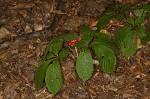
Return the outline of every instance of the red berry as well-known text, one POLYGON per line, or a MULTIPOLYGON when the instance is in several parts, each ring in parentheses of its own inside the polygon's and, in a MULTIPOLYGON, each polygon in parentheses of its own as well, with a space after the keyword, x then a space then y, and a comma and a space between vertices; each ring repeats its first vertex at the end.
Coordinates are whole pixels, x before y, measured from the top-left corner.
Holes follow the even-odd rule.
POLYGON ((69 43, 68 41, 68 46, 71 46, 75 43, 71 41, 69 43))
POLYGON ((80 42, 76 39, 73 40, 69 42, 68 41, 68 46, 72 46, 74 44, 80 42))
POLYGON ((73 40, 76 42, 74 43, 78 43, 79 42, 78 39, 73 40))

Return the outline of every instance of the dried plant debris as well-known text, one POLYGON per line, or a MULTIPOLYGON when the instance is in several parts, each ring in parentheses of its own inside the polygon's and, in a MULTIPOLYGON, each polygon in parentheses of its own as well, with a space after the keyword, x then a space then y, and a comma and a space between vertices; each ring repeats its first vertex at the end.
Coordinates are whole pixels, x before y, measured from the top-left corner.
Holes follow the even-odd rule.
MULTIPOLYGON (((84 24, 89 25, 94 28, 98 18, 105 9, 108 4, 113 3, 114 0, 109 1, 105 0, 33 0, 1 0, 0 5, 0 70, 0 99, 53 99, 52 94, 44 87, 41 91, 36 91, 35 88, 34 76, 36 68, 41 61, 41 58, 48 42, 51 38, 48 34, 54 37, 62 33, 69 31, 77 31, 80 26, 84 24), (52 24, 54 30, 50 32, 45 28, 52 24), (53 17, 57 14, 57 18, 53 17), (14 41, 14 36, 16 38, 14 41), (59 7, 56 6, 59 4, 59 7), (56 23, 52 23, 55 21, 56 23), (47 33, 47 35, 43 34, 47 33), (29 36, 32 34, 33 36, 29 36)), ((61 60, 63 79, 63 84, 62 88, 55 97, 55 99, 150 99, 150 46, 149 43, 146 47, 143 46, 137 50, 136 54, 128 59, 118 56, 117 67, 115 73, 110 75, 104 73, 97 67, 99 66, 94 66, 95 69, 92 78, 84 84, 82 82, 77 75, 75 68, 75 58, 71 56, 65 60, 61 60)), ((116 20, 112 19, 106 27, 107 31, 113 34, 116 30, 125 24, 116 20)), ((136 0, 116 0, 124 4, 129 2, 134 3, 136 0)), ((148 27, 150 21, 148 18, 146 21, 148 25, 146 26, 148 27)), ((142 3, 147 3, 147 0, 143 0, 142 3)))

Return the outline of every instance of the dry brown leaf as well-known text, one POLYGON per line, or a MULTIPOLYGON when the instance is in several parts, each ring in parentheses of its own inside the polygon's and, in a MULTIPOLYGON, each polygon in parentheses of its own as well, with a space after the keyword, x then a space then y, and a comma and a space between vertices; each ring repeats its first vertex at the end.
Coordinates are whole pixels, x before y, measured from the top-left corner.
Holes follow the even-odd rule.
POLYGON ((3 99, 3 95, 2 97, 3 92, 1 90, 0 93, 0 99, 3 99))
POLYGON ((41 24, 35 24, 35 28, 34 26, 35 31, 39 31, 43 29, 45 27, 41 24))
POLYGON ((4 38, 10 35, 11 34, 10 31, 9 32, 6 28, 2 27, 0 29, 0 38, 4 38))
POLYGON ((137 64, 133 64, 129 69, 132 73, 134 73, 138 71, 138 65, 137 64))
POLYGON ((26 25, 25 28, 25 32, 28 33, 32 32, 32 28, 28 25, 26 25))
POLYGON ((35 4, 33 3, 22 3, 18 4, 14 6, 11 8, 9 8, 14 10, 15 9, 24 9, 33 7, 35 4))
POLYGON ((95 89, 90 86, 85 86, 85 88, 89 94, 94 95, 96 95, 96 93, 95 89))
POLYGON ((137 48, 142 48, 141 41, 139 37, 137 39, 137 48))
POLYGON ((20 15, 22 15, 24 18, 27 17, 27 11, 25 10, 21 10, 19 11, 20 15))
POLYGON ((94 19, 90 18, 92 19, 89 19, 89 26, 91 27, 95 27, 98 21, 94 19))

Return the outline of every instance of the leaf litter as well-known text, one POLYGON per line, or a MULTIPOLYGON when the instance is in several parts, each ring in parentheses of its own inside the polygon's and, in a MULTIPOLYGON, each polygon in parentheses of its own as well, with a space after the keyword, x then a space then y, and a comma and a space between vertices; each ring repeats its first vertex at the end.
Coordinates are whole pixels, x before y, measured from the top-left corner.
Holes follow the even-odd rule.
MULTIPOLYGON (((150 99, 150 46, 149 44, 146 46, 140 46, 135 55, 127 59, 119 56, 117 60, 117 67, 115 73, 110 75, 103 73, 96 65, 92 78, 87 81, 84 85, 77 75, 75 68, 75 59, 71 56, 65 60, 61 60, 64 83, 62 88, 59 92, 55 97, 55 99, 87 99, 91 98, 96 99, 114 99, 112 98, 121 99, 127 98, 138 99, 150 99)), ((51 99, 52 96, 45 87, 41 90, 37 92, 35 88, 34 76, 36 68, 41 61, 41 58, 44 51, 48 42, 52 37, 40 36, 38 37, 26 40, 21 40, 17 39, 15 40, 11 39, 9 46, 0 47, 0 65, 0 98, 5 99, 51 99)), ((0 14, 4 13, 0 20, 0 28, 4 29, 10 33, 8 37, 8 33, 4 34, 1 34, 2 39, 8 39, 13 37, 31 32, 35 30, 43 30, 53 19, 53 14, 48 12, 52 10, 49 5, 52 5, 57 12, 56 5, 59 1, 48 2, 45 0, 44 3, 39 1, 30 3, 25 1, 27 3, 21 3, 22 0, 18 1, 18 3, 13 2, 9 0, 0 4, 4 6, 0 10, 0 14), (8 7, 11 9, 3 10, 8 7)), ((82 0, 75 1, 67 1, 60 4, 59 10, 65 13, 61 14, 57 13, 57 18, 54 20, 57 21, 54 25, 56 27, 53 31, 52 36, 54 37, 67 30, 69 31, 78 30, 79 26, 83 24, 88 24, 92 27, 94 27, 96 20, 104 10, 106 5, 109 3, 104 0, 100 1, 99 0, 82 2, 82 0), (78 18, 78 22, 74 22, 76 17, 78 18), (92 3, 95 7, 91 8, 92 3), (101 11, 98 6, 101 5, 101 11), (94 5, 96 1, 98 5, 94 5), (57 19, 60 19, 58 23, 57 19), (63 29, 63 24, 65 26, 63 29)), ((113 34, 119 27, 122 27, 123 23, 120 23, 115 20, 111 20, 109 24, 105 27, 109 32, 113 34)), ((146 4, 146 1, 141 2, 146 4)), ((146 22, 150 22, 148 19, 146 22)))

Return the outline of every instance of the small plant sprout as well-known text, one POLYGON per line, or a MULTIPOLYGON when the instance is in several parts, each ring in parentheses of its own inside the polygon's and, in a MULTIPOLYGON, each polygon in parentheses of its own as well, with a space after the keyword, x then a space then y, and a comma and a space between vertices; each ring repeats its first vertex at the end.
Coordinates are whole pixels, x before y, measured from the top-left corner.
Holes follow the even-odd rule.
POLYGON ((150 40, 150 32, 144 24, 145 15, 150 15, 148 12, 150 9, 150 5, 143 5, 135 9, 131 7, 133 5, 129 4, 123 5, 117 4, 113 4, 115 5, 110 5, 104 12, 101 17, 100 17, 96 26, 98 30, 93 30, 87 26, 81 26, 81 31, 79 32, 83 34, 83 36, 80 41, 78 40, 79 36, 78 33, 74 32, 65 33, 57 37, 56 37, 49 42, 45 51, 43 59, 39 67, 36 69, 35 80, 36 89, 39 90, 43 87, 44 83, 50 92, 55 96, 59 91, 63 85, 63 80, 61 68, 61 62, 59 61, 62 61, 71 55, 73 56, 71 52, 74 52, 74 48, 77 57, 73 57, 76 61, 76 66, 75 66, 77 74, 79 77, 84 83, 88 81, 92 77, 94 70, 94 65, 99 65, 99 68, 104 72, 102 73, 106 73, 110 74, 115 72, 117 60, 116 56, 121 54, 121 55, 126 57, 127 58, 134 54, 136 52, 137 46, 137 39, 139 38, 142 44, 146 45, 150 40), (118 21, 121 20, 125 20, 126 23, 124 27, 120 28, 112 37, 109 32, 106 31, 106 26, 112 18, 118 19, 118 21), (129 18, 129 16, 125 16, 125 11, 129 10, 127 9, 132 9, 129 11, 134 11, 134 12, 136 16, 133 20, 133 18, 129 18), (112 13, 115 12, 117 13, 112 13), (142 14, 141 13, 142 10, 142 14))

